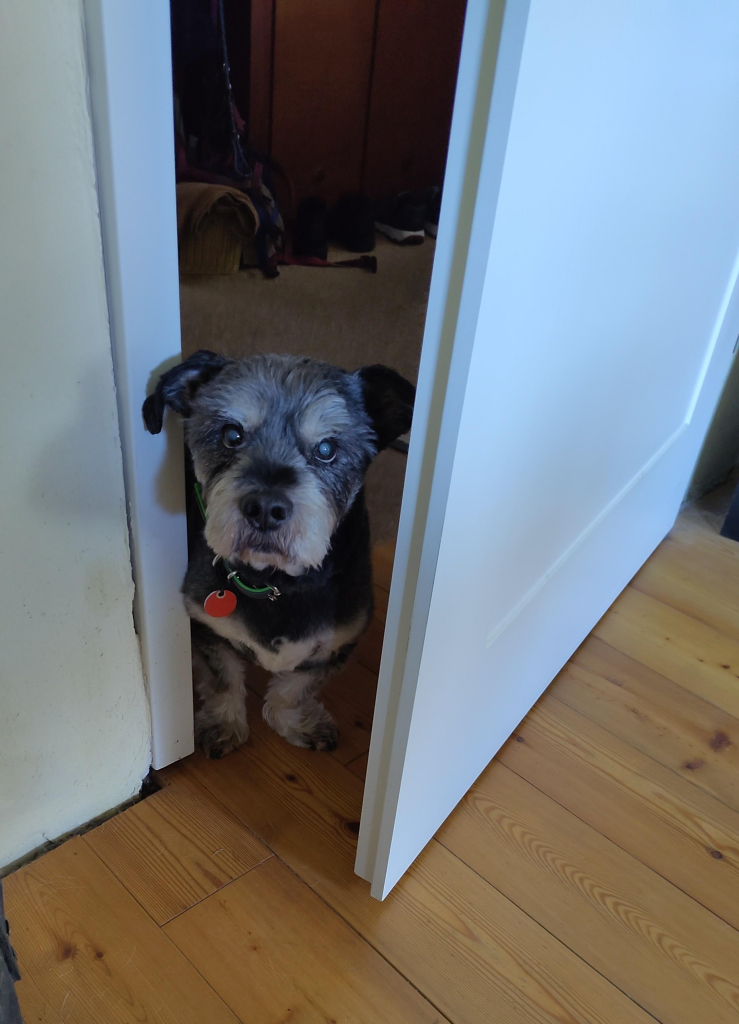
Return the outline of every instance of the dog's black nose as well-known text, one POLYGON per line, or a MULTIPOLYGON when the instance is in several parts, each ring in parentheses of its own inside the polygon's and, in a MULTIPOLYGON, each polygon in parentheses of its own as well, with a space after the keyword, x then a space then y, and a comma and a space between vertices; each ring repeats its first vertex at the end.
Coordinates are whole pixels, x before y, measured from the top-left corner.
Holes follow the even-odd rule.
POLYGON ((292 503, 282 492, 261 490, 248 493, 242 500, 241 505, 242 512, 247 521, 255 528, 264 531, 275 530, 291 518, 293 508, 292 503))

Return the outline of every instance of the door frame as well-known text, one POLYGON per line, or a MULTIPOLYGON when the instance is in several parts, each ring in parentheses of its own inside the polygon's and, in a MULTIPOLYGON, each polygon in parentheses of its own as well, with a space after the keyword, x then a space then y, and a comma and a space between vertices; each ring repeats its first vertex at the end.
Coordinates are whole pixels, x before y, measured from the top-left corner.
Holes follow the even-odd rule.
POLYGON ((133 613, 140 644, 151 715, 153 767, 160 768, 192 752, 194 745, 189 621, 179 594, 187 559, 182 429, 175 416, 165 418, 165 440, 145 432, 141 412, 142 401, 163 370, 181 359, 169 0, 83 0, 94 146, 115 383, 117 395, 135 593, 133 613))
MULTIPOLYGON (((189 623, 179 593, 187 562, 187 550, 181 426, 170 413, 165 420, 165 441, 146 434, 139 409, 162 371, 181 359, 169 0, 83 0, 96 166, 114 370, 117 391, 135 592, 134 611, 151 711, 153 767, 161 768, 194 750, 189 623)), ((492 219, 475 202, 494 68, 488 57, 497 50, 504 0, 468 0, 450 147, 461 154, 449 161, 423 345, 424 349, 396 557, 395 577, 404 579, 403 593, 415 593, 418 609, 403 608, 397 586, 388 613, 384 665, 393 663, 412 610, 415 622, 426 622, 441 524, 423 541, 434 511, 443 511, 448 489, 455 432, 449 425, 459 418, 471 346, 455 346, 455 337, 472 339, 475 318, 474 297, 465 300, 468 321, 456 320, 473 226, 480 241, 492 233, 492 219), (456 388, 448 395, 453 346, 456 388), (438 452, 443 413, 445 449, 438 452)), ((366 790, 370 796, 360 832, 360 868, 372 817, 383 797, 374 772, 366 790)), ((399 680, 384 671, 385 691, 398 690, 399 680)), ((386 721, 383 714, 373 729, 375 750, 386 721)), ((481 258, 474 274, 479 296, 485 264, 481 258)), ((528 0, 510 0, 511 7, 528 9, 528 0)))
MULTIPOLYGON (((83 0, 103 248, 135 585, 134 618, 140 640, 151 711, 153 766, 161 768, 194 750, 189 625, 179 594, 187 560, 182 431, 174 416, 165 419, 166 440, 145 433, 140 405, 163 369, 181 359, 172 101, 169 0, 83 0)), ((392 830, 395 801, 387 798, 400 786, 405 746, 435 574, 455 448, 496 207, 494 194, 478 195, 482 168, 488 180, 500 181, 530 0, 468 0, 441 216, 424 335, 412 440, 410 447, 378 688, 355 871, 366 879, 378 878, 392 830)), ((739 315, 739 295, 728 293, 716 329, 716 339, 739 315)), ((707 358, 716 393, 729 367, 707 358)), ((382 886, 375 884, 372 894, 383 898, 382 886)), ((711 411, 700 410, 707 423, 711 411)))

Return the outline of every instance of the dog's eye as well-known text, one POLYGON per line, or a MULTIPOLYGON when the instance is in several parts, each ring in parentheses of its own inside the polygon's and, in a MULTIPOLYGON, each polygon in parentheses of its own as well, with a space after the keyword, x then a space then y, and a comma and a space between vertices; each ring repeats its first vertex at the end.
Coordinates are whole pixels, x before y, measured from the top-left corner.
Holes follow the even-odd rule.
POLYGON ((338 447, 336 442, 330 439, 324 439, 316 446, 315 453, 317 458, 324 463, 330 463, 335 459, 338 447))
POLYGON ((240 446, 244 440, 244 433, 241 427, 235 424, 226 424, 221 431, 221 439, 224 445, 229 448, 235 448, 240 446))

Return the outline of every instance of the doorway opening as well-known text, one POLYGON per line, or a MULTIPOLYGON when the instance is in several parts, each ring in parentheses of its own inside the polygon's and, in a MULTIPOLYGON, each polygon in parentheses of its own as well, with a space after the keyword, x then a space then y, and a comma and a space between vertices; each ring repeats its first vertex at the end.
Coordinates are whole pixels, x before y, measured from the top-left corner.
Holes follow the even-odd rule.
MULTIPOLYGON (((182 343, 183 358, 203 348, 233 359, 266 352, 311 357, 352 371, 373 363, 389 366, 415 385, 418 374, 465 11, 465 0, 304 0, 300 2, 171 0, 182 343)), ((375 612, 348 665, 325 685, 320 697, 338 724, 341 739, 334 755, 359 775, 366 764, 408 449, 407 434, 379 453, 368 470, 365 487, 373 549, 375 612)), ((269 674, 250 665, 246 679, 253 698, 265 695, 269 674)))
MULTIPOLYGON (((735 162, 730 131, 703 136, 716 122, 699 115, 692 124, 704 162, 673 162, 667 139, 684 139, 682 108, 663 102, 668 81, 681 90, 697 24, 669 23, 674 49, 663 48, 664 22, 649 22, 672 79, 644 63, 645 89, 630 67, 619 91, 611 87, 626 65, 607 18, 601 21, 598 89, 593 78, 595 48, 538 8, 539 32, 529 28, 529 5, 491 3, 469 6, 444 194, 444 215, 435 259, 383 659, 355 870, 383 897, 606 607, 670 526, 736 336, 737 295, 731 219, 715 213, 734 195, 720 176, 735 162), (662 210, 664 252, 674 252, 686 286, 677 290, 662 261, 651 262, 652 285, 633 261, 633 240, 654 226, 653 204, 662 210), (602 222, 620 246, 600 246, 597 260, 561 262, 561 237, 602 222), (633 335, 623 294, 646 295, 661 318, 669 312, 676 330, 633 335), (630 176, 618 165, 613 191, 582 186, 613 174, 614 125, 626 133, 622 145, 640 148, 630 176), (663 182, 679 165, 682 194, 706 205, 706 214, 681 220, 663 182), (557 529, 539 530, 541 475, 529 467, 534 454, 558 501, 557 529), (650 387, 665 398, 663 365, 683 374, 684 393, 672 388, 658 423, 650 387), (716 256, 712 274, 697 275, 680 254, 710 251, 716 256), (582 499, 583 464, 603 470, 586 508, 582 499), (474 545, 474 572, 461 581, 459 572, 477 536, 491 539, 485 552, 474 545), (608 321, 610 346, 591 344, 605 323, 601 295, 615 313, 608 321), (479 444, 481 422, 488 437, 518 437, 523 447, 479 444), (529 256, 539 253, 537 282, 552 302, 533 297, 529 256), (610 368, 621 370, 625 395, 638 384, 642 398, 626 405, 610 368), (531 501, 497 483, 513 479, 533 486, 531 501), (467 685, 468 700, 447 700, 448 679, 467 685), (464 751, 464 757, 440 756, 438 744, 425 739, 443 730, 447 750, 464 751), (524 44, 541 47, 526 64, 529 86, 520 88, 524 44), (695 332, 677 297, 691 314, 700 306, 707 333, 695 332), (553 163, 551 142, 588 137, 587 160, 580 145, 562 144, 553 163), (631 89, 642 120, 622 117, 622 107, 631 89), (562 360, 573 337, 588 357, 562 360), (548 312, 569 303, 553 335, 548 312), (674 250, 671 230, 681 224, 686 244, 674 250), (713 190, 695 186, 708 173, 718 176, 713 190), (637 355, 654 373, 654 378, 632 369, 637 355), (631 413, 638 405, 646 420, 640 433, 631 413), (595 357, 607 360, 600 376, 589 372, 595 357), (507 344, 486 344, 504 325, 507 344), (671 350, 662 362, 653 354, 657 341, 671 350), (717 312, 716 281, 728 281, 717 312), (674 360, 676 338, 681 339, 686 359, 674 360), (484 300, 488 282, 495 286, 495 301, 484 300), (486 687, 489 679, 508 680, 506 687, 486 687), (618 441, 624 463, 610 458, 618 441), (409 743, 416 722, 420 743, 409 743), (531 536, 547 542, 532 549, 531 536)), ((182 487, 162 488, 161 442, 145 434, 138 410, 152 369, 179 352, 170 94, 169 10, 142 28, 139 7, 88 0, 92 93, 108 284, 131 511, 139 628, 150 693, 156 766, 172 763, 191 743, 190 674, 177 657, 186 653, 177 591, 184 567, 182 487)), ((217 767, 239 786, 272 742, 272 767, 307 800, 319 790, 318 771, 353 777, 335 757, 305 754, 269 732, 217 767)), ((332 840, 352 832, 360 812, 355 800, 329 804, 332 840)), ((369 275, 367 270, 287 266, 270 287, 303 268, 313 275, 369 275)), ((719 78, 696 75, 705 109, 717 109, 719 78)), ((717 33, 702 52, 723 52, 727 81, 736 64, 717 33)), ((644 55, 639 11, 632 37, 644 55)), ((276 67, 272 41, 268 51, 272 77, 276 67)))

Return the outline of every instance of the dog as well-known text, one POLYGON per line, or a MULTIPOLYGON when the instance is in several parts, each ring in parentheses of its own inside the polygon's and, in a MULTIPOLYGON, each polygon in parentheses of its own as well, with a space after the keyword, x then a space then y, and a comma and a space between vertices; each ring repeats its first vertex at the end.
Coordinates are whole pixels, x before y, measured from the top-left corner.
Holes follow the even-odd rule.
POLYGON ((331 751, 338 743, 338 727, 316 696, 323 683, 344 664, 374 614, 369 525, 363 489, 365 473, 376 454, 410 429, 416 388, 394 370, 377 364, 351 372, 309 358, 262 354, 233 360, 202 349, 163 374, 143 406, 144 427, 153 434, 161 432, 166 406, 182 416, 192 483, 188 486, 189 562, 181 593, 192 624, 194 680, 203 705, 196 715, 196 739, 207 756, 218 759, 242 745, 249 736, 245 703, 245 665, 253 662, 272 673, 263 707, 263 718, 277 733, 296 746, 331 751))

